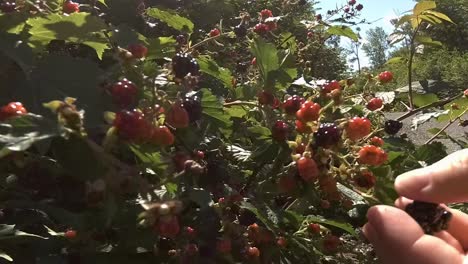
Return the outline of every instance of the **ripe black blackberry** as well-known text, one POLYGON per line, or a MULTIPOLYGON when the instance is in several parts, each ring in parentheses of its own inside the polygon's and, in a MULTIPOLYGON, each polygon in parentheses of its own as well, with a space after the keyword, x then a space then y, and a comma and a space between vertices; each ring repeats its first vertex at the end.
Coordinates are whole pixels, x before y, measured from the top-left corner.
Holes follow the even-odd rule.
POLYGON ((242 38, 246 36, 248 31, 246 27, 242 24, 240 24, 235 27, 234 28, 234 32, 238 38, 239 37, 242 38))
POLYGON ((196 60, 186 53, 178 53, 173 57, 172 62, 173 71, 174 73, 176 78, 184 78, 189 72, 193 75, 199 75, 199 66, 196 60))
POLYGON ((201 119, 202 113, 201 99, 199 96, 195 95, 193 96, 185 97, 183 100, 182 104, 183 108, 188 112, 190 122, 195 122, 201 119))
POLYGON ((16 8, 16 4, 15 1, 7 1, 0 3, 0 11, 2 11, 4 13, 10 13, 14 12, 16 8))
POLYGON ((445 230, 448 228, 448 223, 452 217, 452 214, 437 204, 424 202, 420 201, 414 201, 413 203, 406 206, 405 210, 411 217, 417 221, 426 234, 431 234, 445 230))
POLYGON ((330 148, 331 147, 339 142, 341 138, 341 132, 339 128, 333 123, 322 123, 319 128, 317 132, 314 133, 315 145, 318 147, 330 148))
POLYGON ((394 135, 398 133, 401 129, 403 127, 403 123, 399 121, 395 120, 388 120, 385 122, 385 126, 384 128, 386 133, 391 134, 389 135, 394 135))

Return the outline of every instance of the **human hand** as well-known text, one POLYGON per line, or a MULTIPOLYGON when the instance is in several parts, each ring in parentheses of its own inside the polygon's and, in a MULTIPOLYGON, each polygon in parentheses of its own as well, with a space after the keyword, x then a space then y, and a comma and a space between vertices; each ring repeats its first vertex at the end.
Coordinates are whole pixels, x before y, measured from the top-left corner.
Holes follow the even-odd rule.
POLYGON ((439 232, 433 236, 424 234, 418 223, 404 211, 405 206, 415 200, 438 203, 468 202, 468 148, 448 156, 442 160, 430 166, 412 171, 399 176, 395 182, 395 188, 401 197, 394 203, 397 208, 388 206, 374 206, 367 212, 368 222, 363 228, 364 234, 374 246, 381 263, 397 263, 401 264, 412 263, 436 264, 445 263, 455 264, 468 263, 468 215, 456 210, 446 208, 453 214, 447 230, 439 232))

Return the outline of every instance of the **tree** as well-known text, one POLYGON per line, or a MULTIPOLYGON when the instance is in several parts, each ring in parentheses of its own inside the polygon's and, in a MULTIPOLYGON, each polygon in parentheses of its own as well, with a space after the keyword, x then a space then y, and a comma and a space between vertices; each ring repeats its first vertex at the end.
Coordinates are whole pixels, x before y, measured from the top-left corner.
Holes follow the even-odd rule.
POLYGON ((369 58, 373 68, 377 69, 383 66, 387 60, 387 52, 389 49, 389 45, 387 41, 388 36, 382 27, 377 27, 366 32, 367 36, 367 42, 362 45, 363 50, 369 58))

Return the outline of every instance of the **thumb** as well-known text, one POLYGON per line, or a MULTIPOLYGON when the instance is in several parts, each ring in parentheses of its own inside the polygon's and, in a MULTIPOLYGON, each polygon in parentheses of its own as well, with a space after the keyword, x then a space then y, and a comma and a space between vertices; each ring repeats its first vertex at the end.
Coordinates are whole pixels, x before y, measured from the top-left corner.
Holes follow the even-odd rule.
POLYGON ((466 187, 468 184, 468 148, 454 153, 446 157, 440 161, 430 166, 405 173, 396 178, 395 184, 395 188, 400 195, 410 199, 436 203, 447 203, 468 201, 468 191, 466 187))

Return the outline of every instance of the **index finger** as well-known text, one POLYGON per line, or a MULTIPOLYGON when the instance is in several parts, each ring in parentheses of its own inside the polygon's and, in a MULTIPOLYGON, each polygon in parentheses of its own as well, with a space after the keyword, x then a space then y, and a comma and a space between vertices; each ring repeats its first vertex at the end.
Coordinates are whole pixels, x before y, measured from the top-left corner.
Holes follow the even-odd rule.
POLYGON ((402 196, 415 200, 437 203, 444 203, 463 202, 468 201, 468 149, 464 149, 448 156, 436 163, 427 167, 408 172, 397 177, 395 183, 395 187, 398 193, 402 196))

